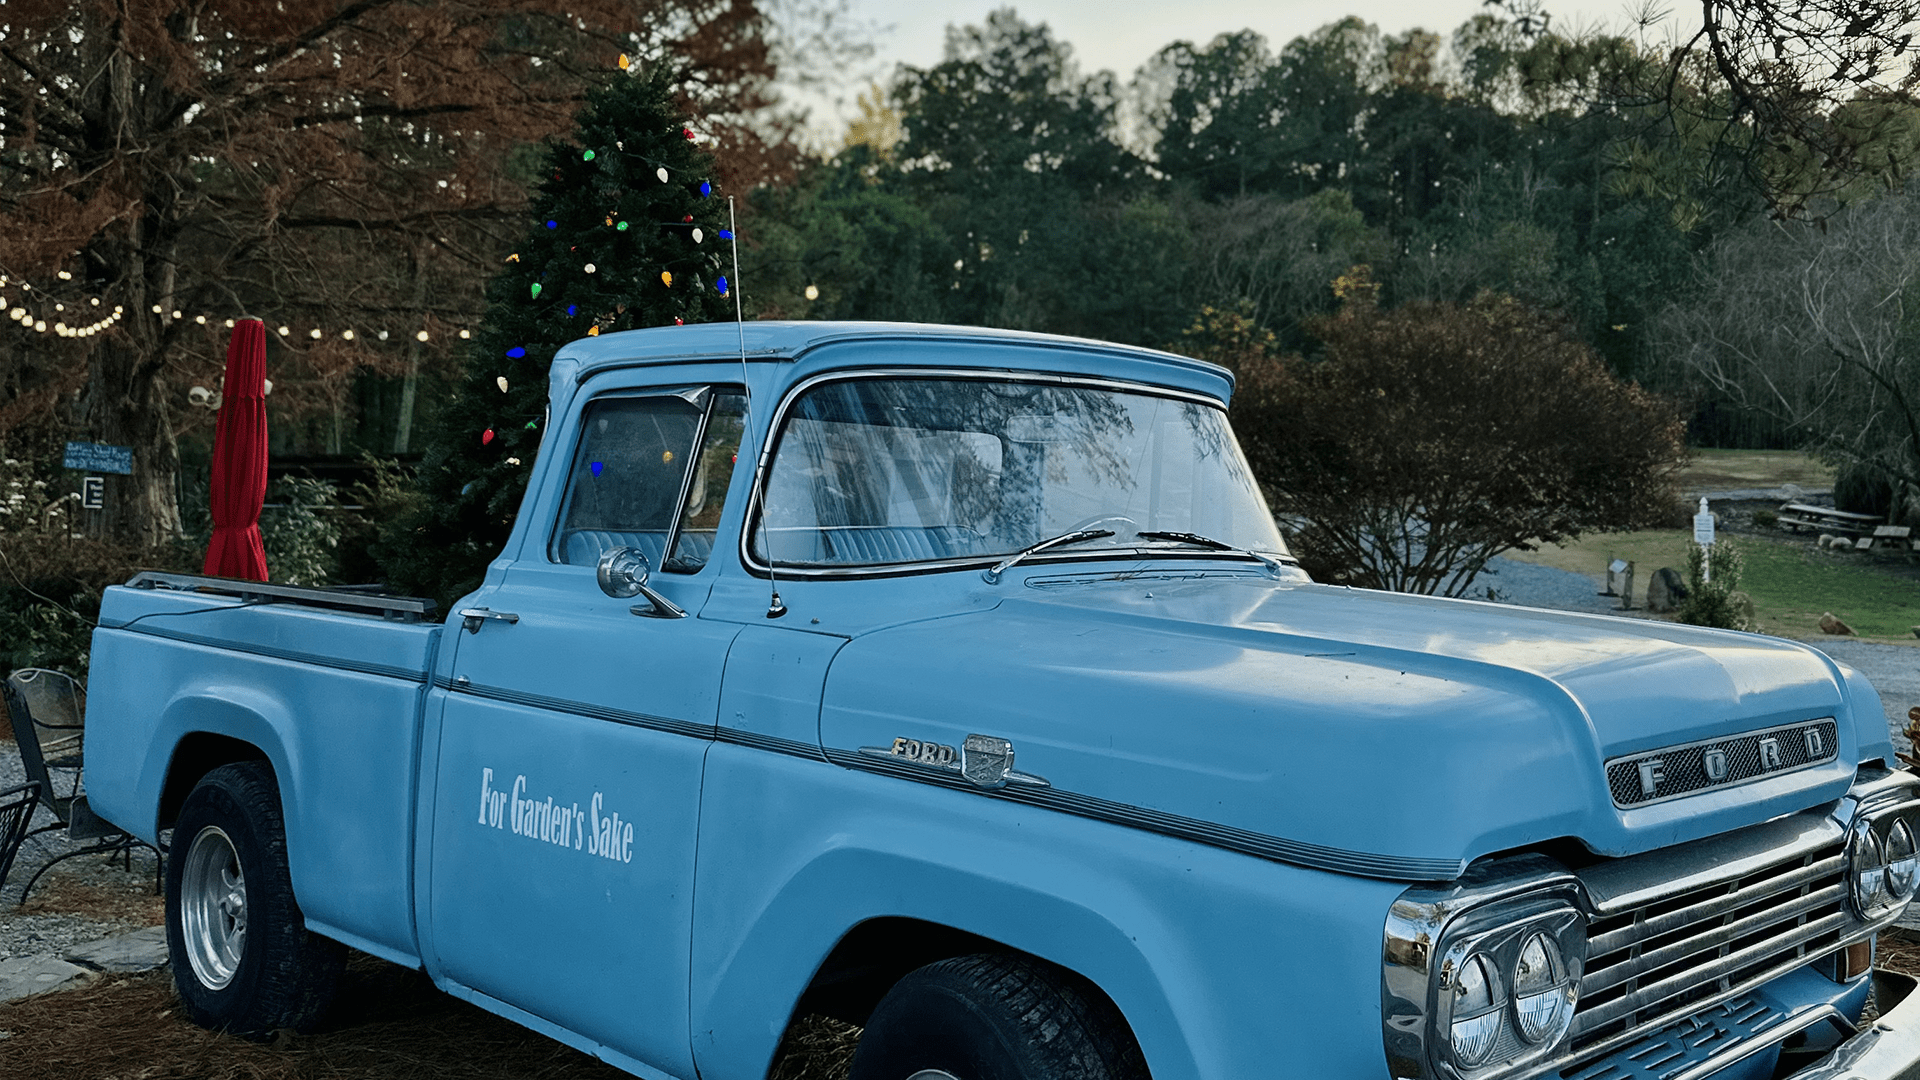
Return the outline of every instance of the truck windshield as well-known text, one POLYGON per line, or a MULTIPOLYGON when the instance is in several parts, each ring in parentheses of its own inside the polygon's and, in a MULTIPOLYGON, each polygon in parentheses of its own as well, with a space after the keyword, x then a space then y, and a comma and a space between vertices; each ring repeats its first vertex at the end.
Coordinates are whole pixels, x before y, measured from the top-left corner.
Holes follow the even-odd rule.
POLYGON ((805 392, 787 412, 778 437, 752 550, 761 562, 790 567, 842 567, 995 558, 1076 529, 1110 529, 1114 535, 1062 548, 1060 557, 1079 557, 1105 549, 1164 550, 1205 557, 1191 545, 1139 536, 1147 531, 1196 533, 1239 548, 1284 556, 1287 552, 1220 407, 1143 391, 999 378, 866 377, 823 383, 805 392))

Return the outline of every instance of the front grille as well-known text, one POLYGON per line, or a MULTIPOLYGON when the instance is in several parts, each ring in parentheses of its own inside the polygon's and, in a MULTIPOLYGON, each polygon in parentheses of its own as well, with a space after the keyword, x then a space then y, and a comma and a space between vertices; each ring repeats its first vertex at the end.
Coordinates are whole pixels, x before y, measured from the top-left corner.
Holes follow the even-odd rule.
POLYGON ((1752 995, 1743 995, 1665 1026, 1627 1050, 1621 1050, 1599 1061, 1563 1072, 1563 1080, 1668 1080, 1734 1045, 1780 1023, 1787 1015, 1752 995))
POLYGON ((1595 919, 1589 926, 1589 946, 1569 1047, 1575 1055, 1630 1032, 1675 1021, 1705 1002, 1832 951, 1852 922, 1846 906, 1844 845, 1836 843, 1735 877, 1595 919))

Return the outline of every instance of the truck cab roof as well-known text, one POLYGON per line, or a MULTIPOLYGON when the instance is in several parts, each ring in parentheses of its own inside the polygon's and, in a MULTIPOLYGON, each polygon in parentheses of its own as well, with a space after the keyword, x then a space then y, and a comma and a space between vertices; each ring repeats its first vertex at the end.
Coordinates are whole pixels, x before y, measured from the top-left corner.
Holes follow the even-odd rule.
MULTIPOLYGON (((829 346, 845 344, 883 344, 894 340, 922 346, 939 344, 1004 346, 1061 352, 1064 366, 1082 370, 1090 360, 1110 375, 1202 393, 1223 401, 1231 397, 1234 375, 1222 366, 1173 353, 1082 338, 1002 329, 894 322, 751 321, 744 323, 721 322, 635 330, 578 339, 557 352, 552 371, 555 390, 608 369, 745 358, 749 362, 795 362, 829 346)), ((1001 367, 1007 363, 985 350, 975 353, 965 348, 942 350, 939 364, 968 366, 1001 367)), ((906 366, 926 366, 924 355, 906 366)))

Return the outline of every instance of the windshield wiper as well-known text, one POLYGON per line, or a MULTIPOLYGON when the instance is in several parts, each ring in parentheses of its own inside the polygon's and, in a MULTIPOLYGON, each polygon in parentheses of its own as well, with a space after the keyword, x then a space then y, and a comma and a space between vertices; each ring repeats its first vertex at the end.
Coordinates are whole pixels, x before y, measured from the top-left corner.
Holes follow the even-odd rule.
POLYGON ((1055 547, 1116 535, 1113 530, 1078 530, 1043 540, 1022 549, 982 573, 983 580, 990 584, 997 584, 1005 571, 1030 556, 1055 547))
POLYGON ((1149 530, 1136 533, 1139 538, 1177 542, 1250 557, 1263 564, 1271 576, 1280 577, 1291 565, 1267 554, 1236 547, 1218 540, 1190 532, 1149 530))

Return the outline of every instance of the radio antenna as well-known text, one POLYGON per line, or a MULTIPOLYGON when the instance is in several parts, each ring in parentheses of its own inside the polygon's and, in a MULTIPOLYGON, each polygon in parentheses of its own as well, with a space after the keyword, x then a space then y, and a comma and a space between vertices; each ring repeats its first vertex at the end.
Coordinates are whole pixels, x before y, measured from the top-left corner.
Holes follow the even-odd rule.
MULTIPOLYGON (((744 334, 744 321, 739 270, 737 230, 733 195, 728 195, 729 230, 727 235, 730 241, 734 276, 731 290, 736 304, 736 322, 747 414, 744 427, 751 436, 758 418, 752 406, 752 396, 744 334)), ((779 595, 769 530, 768 567, 770 598, 766 618, 774 620, 785 615, 788 610, 779 595)), ((747 510, 749 515, 762 496, 760 487, 761 467, 764 463, 760 459, 765 448, 763 444, 756 448, 750 459, 753 466, 753 481, 750 487, 747 510)))

